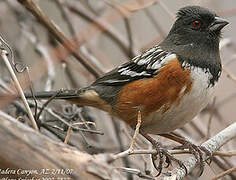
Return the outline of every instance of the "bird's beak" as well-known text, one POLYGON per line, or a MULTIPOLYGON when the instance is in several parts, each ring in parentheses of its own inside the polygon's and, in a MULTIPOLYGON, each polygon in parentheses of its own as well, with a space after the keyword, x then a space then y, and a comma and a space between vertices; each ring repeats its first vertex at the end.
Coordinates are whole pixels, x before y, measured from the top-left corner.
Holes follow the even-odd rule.
POLYGON ((210 26, 210 30, 213 31, 219 31, 228 24, 230 23, 226 20, 222 18, 217 17, 216 16, 214 21, 210 26))

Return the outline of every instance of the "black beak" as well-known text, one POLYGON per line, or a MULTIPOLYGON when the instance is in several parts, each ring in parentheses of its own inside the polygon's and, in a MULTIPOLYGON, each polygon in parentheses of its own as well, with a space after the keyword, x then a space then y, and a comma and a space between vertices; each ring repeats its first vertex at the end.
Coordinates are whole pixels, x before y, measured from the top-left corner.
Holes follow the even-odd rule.
POLYGON ((219 31, 228 24, 230 23, 226 20, 222 18, 216 17, 215 18, 215 19, 213 23, 211 24, 209 29, 212 31, 219 31))

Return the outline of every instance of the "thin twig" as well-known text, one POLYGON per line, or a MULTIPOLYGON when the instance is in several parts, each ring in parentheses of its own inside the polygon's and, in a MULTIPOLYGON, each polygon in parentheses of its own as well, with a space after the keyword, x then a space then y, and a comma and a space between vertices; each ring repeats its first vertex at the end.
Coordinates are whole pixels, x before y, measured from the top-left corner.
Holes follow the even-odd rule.
POLYGON ((54 23, 43 13, 39 7, 34 1, 30 0, 18 0, 19 4, 20 3, 38 19, 40 23, 45 26, 50 33, 72 54, 84 67, 96 77, 102 76, 103 72, 95 66, 79 51, 78 50, 76 45, 68 39, 66 37, 54 23))
POLYGON ((132 168, 130 168, 120 167, 115 169, 120 170, 121 170, 128 173, 134 174, 143 179, 146 179, 155 180, 155 178, 147 175, 141 172, 140 170, 132 168))
POLYGON ((77 127, 75 127, 69 123, 64 119, 62 118, 57 114, 50 109, 46 109, 48 108, 44 109, 51 114, 63 123, 69 127, 73 127, 71 128, 76 131, 80 131, 92 133, 97 134, 104 135, 104 133, 100 131, 90 129, 86 129, 77 127))
POLYGON ((77 43, 79 42, 78 38, 77 38, 75 29, 72 22, 71 21, 72 18, 69 16, 68 9, 66 9, 63 5, 63 0, 57 0, 59 1, 54 1, 55 3, 58 7, 61 12, 62 16, 62 17, 67 24, 68 28, 69 32, 70 30, 71 35, 75 36, 74 37, 74 39, 76 42, 77 43))
POLYGON ((41 114, 47 105, 54 99, 56 99, 54 98, 62 92, 62 89, 57 92, 45 102, 40 110, 40 111, 37 116, 36 119, 38 121, 40 117, 41 114))
POLYGON ((212 155, 216 156, 227 157, 231 157, 236 156, 236 150, 232 150, 232 151, 225 152, 217 151, 212 155))
MULTIPOLYGON (((117 28, 113 27, 111 23, 111 20, 115 21, 118 17, 114 15, 114 12, 109 12, 104 15, 100 17, 95 17, 97 16, 93 14, 81 6, 78 5, 78 3, 76 4, 71 1, 64 1, 65 5, 71 12, 76 14, 88 21, 92 23, 89 28, 85 29, 84 31, 80 33, 82 37, 86 37, 86 41, 87 41, 99 34, 103 32, 106 32, 108 36, 112 38, 119 46, 124 52, 128 54, 130 49, 129 48, 129 43, 122 33, 121 34, 118 30, 117 32, 117 28), (89 31, 89 36, 88 34, 89 31)), ((138 49, 133 46, 132 51, 132 56, 136 56, 139 52, 138 49)), ((125 17, 128 17, 127 12, 125 17)), ((106 0, 107 3, 111 2, 106 0)))
POLYGON ((96 127, 96 123, 88 121, 84 121, 86 122, 77 122, 72 124, 72 126, 81 125, 87 125, 85 124, 90 125, 94 125, 92 126, 96 127))
POLYGON ((157 152, 156 150, 152 149, 144 150, 146 149, 136 150, 127 149, 127 150, 122 152, 115 155, 112 155, 110 160, 108 161, 111 162, 120 158, 123 158, 130 155, 141 154, 156 154, 157 152))
POLYGON ((67 131, 67 134, 65 139, 64 142, 66 145, 68 142, 72 131, 72 127, 69 127, 67 131))
POLYGON ((3 57, 4 62, 6 65, 13 80, 15 84, 15 86, 20 96, 21 97, 28 114, 30 120, 34 129, 37 130, 38 130, 38 127, 35 120, 28 103, 27 102, 26 98, 25 97, 23 91, 17 78, 13 69, 12 68, 7 56, 7 54, 8 54, 6 50, 1 49, 1 52, 0 52, 2 59, 3 57))
POLYGON ((215 177, 210 180, 216 180, 225 176, 231 173, 236 171, 236 167, 232 167, 234 168, 231 168, 219 174, 215 177))
MULTIPOLYGON (((154 149, 144 149, 132 150, 132 151, 129 149, 125 151, 117 154, 116 155, 112 155, 112 160, 110 161, 113 161, 120 158, 123 158, 130 155, 143 154, 155 154, 158 152, 154 149)), ((236 156, 236 152, 234 151, 224 152, 216 151, 213 155, 213 156, 228 157, 236 156)), ((191 154, 191 152, 190 151, 186 149, 187 150, 169 150, 168 152, 173 155, 182 154, 191 154)))
MULTIPOLYGON (((92 124, 93 126, 97 126, 96 125, 94 122, 90 122, 86 121, 88 122, 79 122, 72 124, 73 125, 69 127, 67 131, 67 134, 65 138, 64 142, 66 145, 69 141, 70 135, 71 137, 72 127, 77 125, 92 124)), ((86 140, 85 140, 87 144, 88 144, 86 140)))
MULTIPOLYGON (((117 159, 125 157, 129 155, 133 154, 135 154, 133 153, 138 151, 134 150, 134 147, 136 140, 138 133, 139 135, 139 131, 141 124, 142 121, 141 117, 142 119, 141 115, 141 111, 138 111, 137 123, 135 131, 132 139, 130 145, 129 149, 120 153, 116 154, 117 155, 112 155, 108 161, 109 162, 111 162, 117 159)), ((150 154, 150 153, 151 152, 147 153, 150 154)))

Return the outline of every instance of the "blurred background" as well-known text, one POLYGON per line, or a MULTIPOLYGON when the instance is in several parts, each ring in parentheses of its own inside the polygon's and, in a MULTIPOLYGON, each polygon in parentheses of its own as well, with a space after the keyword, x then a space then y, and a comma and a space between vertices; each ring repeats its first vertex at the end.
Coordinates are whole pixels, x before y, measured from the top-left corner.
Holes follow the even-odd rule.
MULTIPOLYGON (((23 87, 28 92, 33 85, 33 91, 53 90, 77 88, 87 86, 99 76, 120 64, 128 61, 140 53, 158 43, 166 36, 175 19, 175 15, 179 8, 188 5, 200 5, 216 11, 218 15, 228 20, 230 23, 223 31, 221 46, 221 55, 224 68, 214 100, 190 123, 183 128, 175 131, 197 144, 200 144, 235 121, 236 113, 236 54, 236 39, 234 35, 236 27, 236 1, 232 0, 180 0, 176 1, 170 0, 69 0, 37 0, 33 1, 38 5, 47 20, 51 20, 67 39, 70 46, 76 48, 77 54, 65 50, 60 42, 60 37, 55 37, 42 22, 33 16, 31 12, 26 9, 24 5, 15 0, 0 0, 0 34, 8 43, 12 49, 15 57, 11 63, 15 69, 23 87), (90 64, 86 67, 82 64, 88 62, 90 64), (25 70, 28 66, 29 72, 25 70)), ((85 107, 79 108, 64 101, 52 101, 39 116, 42 126, 40 131, 56 141, 64 141, 68 130, 68 125, 60 121, 55 114, 61 117, 74 127, 68 140, 68 144, 88 153, 92 154, 105 153, 118 153, 128 148, 133 131, 122 122, 96 109, 85 107)), ((220 173, 236 166, 236 157, 214 156, 213 161, 210 166, 206 165, 205 171, 201 177, 197 177, 194 173, 186 177, 186 179, 198 179, 205 180, 213 178, 220 173)), ((113 167, 127 167, 137 169, 143 173, 151 176, 157 174, 151 163, 149 155, 134 155, 127 158, 117 160, 113 163, 113 167)), ((20 101, 0 103, 2 110, 26 124, 30 124, 26 114, 22 109, 20 101)), ((15 91, 10 85, 11 79, 4 63, 0 60, 0 92, 15 91)), ((226 152, 236 150, 236 144, 235 140, 224 145, 220 150, 226 152)), ((140 135, 137 142, 137 148, 142 149, 152 148, 140 135)), ((121 174, 131 180, 140 178, 122 169, 121 174)), ((221 179, 236 179, 236 173, 231 173, 221 179)), ((174 146, 173 142, 165 139, 164 144, 170 148, 174 146)), ((38 111, 46 101, 39 101, 37 109, 38 111)), ((31 108, 35 110, 35 103, 30 100, 31 108)), ((181 159, 185 159, 187 155, 177 155, 181 159)), ((158 140, 163 141, 161 137, 155 136, 158 140)))

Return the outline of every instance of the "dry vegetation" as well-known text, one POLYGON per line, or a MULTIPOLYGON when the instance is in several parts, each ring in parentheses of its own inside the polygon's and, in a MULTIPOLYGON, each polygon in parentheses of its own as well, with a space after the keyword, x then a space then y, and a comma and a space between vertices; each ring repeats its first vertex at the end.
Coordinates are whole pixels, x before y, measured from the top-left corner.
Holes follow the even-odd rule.
MULTIPOLYGON (((187 5, 184 1, 143 0, 53 0, 17 0, 1 0, 0 5, 0 33, 10 47, 1 39, 0 84, 0 92, 9 94, 19 92, 21 88, 25 91, 57 90, 63 88, 76 88, 88 85, 98 77, 112 68, 130 59, 142 51, 162 40, 166 35, 174 19, 174 13, 181 7, 187 5), (12 81, 8 72, 10 68, 5 65, 9 59, 20 85, 15 89, 16 81, 12 81)), ((75 106, 63 101, 28 101, 29 105, 21 100, 17 100, 9 95, 9 97, 0 99, 0 178, 14 178, 18 177, 29 178, 52 178, 58 177, 66 179, 155 179, 156 172, 151 163, 149 154, 156 153, 147 142, 138 134, 135 144, 131 144, 133 131, 122 122, 109 116, 105 113, 92 108, 75 106)), ((236 11, 234 7, 236 3, 232 1, 192 1, 187 4, 197 4, 208 7, 217 11, 219 15, 229 20, 231 24, 225 29, 221 45, 221 51, 224 69, 215 98, 193 121, 181 129, 175 131, 199 145, 203 143, 214 154, 211 164, 207 164, 201 177, 197 176, 197 168, 192 171, 196 164, 196 160, 185 151, 169 151, 185 161, 190 173, 186 177, 183 170, 176 168, 176 164, 166 169, 160 178, 176 179, 185 176, 184 179, 236 179, 236 139, 235 115, 236 97, 235 91, 236 85, 235 56, 236 46, 233 34, 236 11)), ((171 141, 155 136, 170 149, 178 144, 171 141)))

